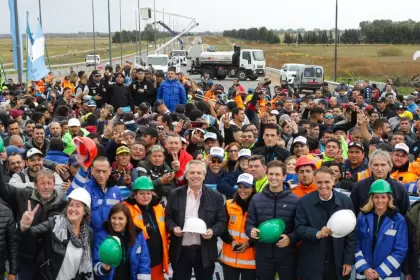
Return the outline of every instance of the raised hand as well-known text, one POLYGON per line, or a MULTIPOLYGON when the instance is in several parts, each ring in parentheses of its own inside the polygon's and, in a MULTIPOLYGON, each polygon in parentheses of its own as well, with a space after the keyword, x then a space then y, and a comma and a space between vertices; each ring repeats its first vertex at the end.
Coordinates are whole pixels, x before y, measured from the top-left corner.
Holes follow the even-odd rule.
POLYGON ((38 203, 37 206, 32 210, 30 199, 28 202, 27 211, 25 211, 20 222, 20 226, 22 231, 24 231, 30 227, 34 219, 34 217, 39 208, 40 205, 38 203))

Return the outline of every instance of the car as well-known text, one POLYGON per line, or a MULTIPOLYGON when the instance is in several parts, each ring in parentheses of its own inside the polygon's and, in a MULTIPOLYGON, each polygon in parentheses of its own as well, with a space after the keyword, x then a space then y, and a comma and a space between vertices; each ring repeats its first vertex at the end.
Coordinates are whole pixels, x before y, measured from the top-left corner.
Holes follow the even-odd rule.
POLYGON ((198 43, 199 44, 203 44, 203 41, 199 40, 198 43))
POLYGON ((296 75, 296 73, 300 70, 301 73, 302 71, 305 66, 304 64, 297 64, 291 63, 287 63, 283 65, 280 70, 280 80, 283 81, 287 81, 291 86, 292 84, 293 86, 295 77, 292 75, 296 75))

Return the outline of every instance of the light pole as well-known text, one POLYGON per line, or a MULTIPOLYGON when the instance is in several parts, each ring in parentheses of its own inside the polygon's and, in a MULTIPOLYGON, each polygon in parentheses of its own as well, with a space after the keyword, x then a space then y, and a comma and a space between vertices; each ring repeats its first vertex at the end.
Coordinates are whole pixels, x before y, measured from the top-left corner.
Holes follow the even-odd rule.
MULTIPOLYGON (((138 42, 139 44, 138 39, 138 32, 136 32, 136 55, 137 57, 139 55, 138 42)), ((138 31, 137 28, 137 23, 138 11, 135 10, 135 19, 136 27, 136 31, 138 31)))
POLYGON ((337 59, 338 59, 337 55, 337 51, 338 33, 338 0, 336 0, 336 4, 335 21, 335 45, 334 62, 334 79, 335 83, 337 79, 337 59))
MULTIPOLYGON (((154 39, 155 51, 157 48, 157 44, 156 40, 157 40, 156 28, 156 24, 154 24, 154 39)), ((156 1, 154 0, 154 20, 152 21, 156 22, 156 1)))
POLYGON ((109 40, 109 65, 112 66, 112 52, 111 48, 112 50, 111 39, 111 29, 110 12, 110 0, 108 0, 108 22, 109 36, 108 34, 109 40))
POLYGON ((140 0, 138 0, 138 28, 139 44, 140 45, 139 47, 140 55, 139 53, 140 57, 142 53, 141 34, 141 19, 140 4, 140 0))
POLYGON ((97 66, 96 63, 96 45, 95 28, 95 24, 94 7, 94 0, 92 0, 92 12, 93 28, 93 49, 94 63, 95 71, 97 66))
MULTIPOLYGON (((18 7, 17 0, 14 0, 14 17, 15 23, 14 21, 15 26, 16 46, 16 50, 17 54, 16 55, 17 59, 18 77, 18 82, 22 84, 23 70, 22 60, 21 45, 21 40, 22 38, 20 32, 19 26, 18 7)), ((31 71, 28 68, 27 71, 31 71)))
POLYGON ((42 11, 41 6, 41 0, 39 0, 39 19, 41 27, 42 25, 42 14, 41 9, 42 11))
POLYGON ((119 0, 120 17, 120 67, 123 67, 122 62, 123 61, 122 54, 123 53, 122 46, 122 15, 121 4, 121 0, 119 0))

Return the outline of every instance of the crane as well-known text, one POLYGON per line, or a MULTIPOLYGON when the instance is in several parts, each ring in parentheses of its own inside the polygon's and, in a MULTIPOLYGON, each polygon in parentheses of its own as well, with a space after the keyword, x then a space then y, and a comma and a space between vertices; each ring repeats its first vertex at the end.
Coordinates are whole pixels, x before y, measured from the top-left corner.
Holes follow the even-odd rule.
POLYGON ((183 30, 170 40, 156 49, 155 52, 159 55, 161 51, 165 49, 165 47, 166 47, 172 43, 177 40, 185 34, 189 32, 194 28, 200 24, 194 20, 188 24, 183 30))
MULTIPOLYGON (((179 34, 179 32, 174 31, 167 25, 163 22, 161 21, 157 21, 153 23, 153 25, 157 24, 157 23, 164 27, 167 30, 175 36, 179 34)), ((180 38, 178 39, 180 43, 181 48, 182 50, 184 46, 183 44, 183 40, 181 40, 180 38)))

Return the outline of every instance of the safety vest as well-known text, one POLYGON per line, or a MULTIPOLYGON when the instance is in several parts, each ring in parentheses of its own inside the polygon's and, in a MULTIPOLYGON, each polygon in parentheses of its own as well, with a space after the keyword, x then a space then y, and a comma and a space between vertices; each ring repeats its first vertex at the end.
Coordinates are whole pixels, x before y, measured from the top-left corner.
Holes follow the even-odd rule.
POLYGON ((417 182, 418 178, 420 177, 415 174, 410 172, 403 172, 395 171, 390 174, 390 177, 402 183, 402 184, 406 184, 410 183, 417 182))
MULTIPOLYGON (((169 261, 168 246, 168 242, 166 230, 165 225, 165 211, 162 205, 159 204, 155 206, 154 205, 153 209, 158 226, 160 234, 162 239, 163 249, 163 266, 165 273, 169 275, 169 261)), ((144 224, 143 219, 142 212, 138 206, 139 205, 132 205, 125 201, 124 203, 129 209, 134 223, 138 228, 142 229, 143 234, 146 240, 150 239, 149 238, 146 227, 144 224)))
POLYGON ((371 174, 370 175, 370 170, 368 169, 365 170, 358 173, 357 174, 357 181, 361 181, 361 180, 369 178, 371 174))
MULTIPOLYGON (((243 214, 241 207, 239 206, 231 199, 227 201, 226 206, 229 219, 227 230, 234 240, 240 243, 242 243, 249 240, 249 237, 245 233, 245 226, 248 213, 243 214)), ((256 269, 255 258, 255 249, 251 247, 240 253, 234 252, 231 244, 223 243, 220 257, 220 261, 229 266, 237 268, 248 269, 256 269)))
POLYGON ((256 181, 256 191, 258 192, 262 192, 264 188, 268 185, 268 178, 266 174, 262 179, 256 181))

